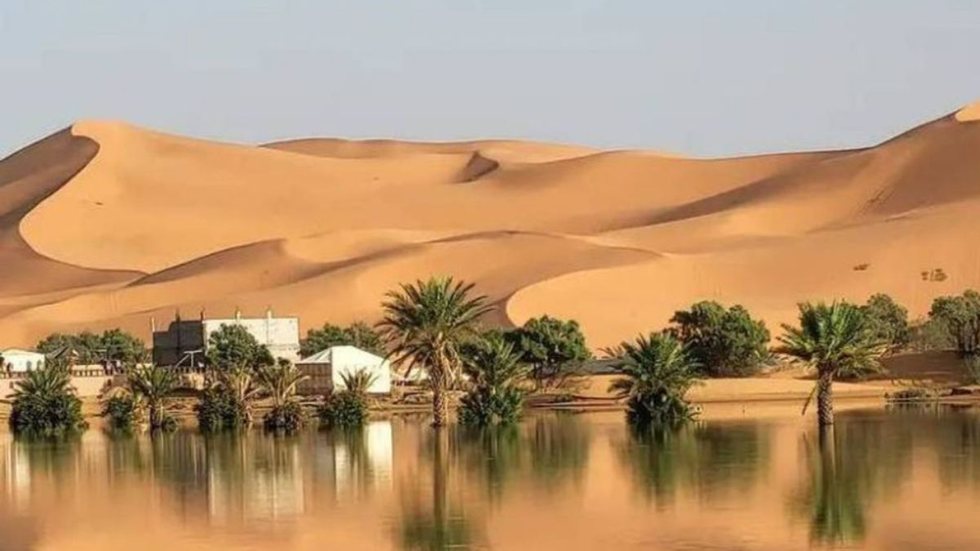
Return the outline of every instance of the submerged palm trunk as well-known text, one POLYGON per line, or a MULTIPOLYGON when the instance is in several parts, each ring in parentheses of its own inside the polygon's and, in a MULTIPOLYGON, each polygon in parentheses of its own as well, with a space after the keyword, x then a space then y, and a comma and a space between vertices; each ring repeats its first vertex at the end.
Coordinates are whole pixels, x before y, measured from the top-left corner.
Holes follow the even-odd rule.
POLYGON ((433 387, 433 427, 440 427, 445 426, 448 418, 448 405, 446 397, 446 390, 445 386, 442 382, 438 382, 433 387))
POLYGON ((817 386, 817 392, 818 422, 821 427, 827 427, 832 426, 834 422, 833 399, 833 371, 822 369, 820 371, 817 386))

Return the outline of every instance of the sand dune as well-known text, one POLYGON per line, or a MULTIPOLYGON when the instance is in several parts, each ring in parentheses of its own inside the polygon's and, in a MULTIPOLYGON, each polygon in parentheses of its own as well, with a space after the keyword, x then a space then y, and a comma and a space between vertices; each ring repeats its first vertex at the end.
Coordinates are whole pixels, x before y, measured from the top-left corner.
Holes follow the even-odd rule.
POLYGON ((890 292, 921 316, 935 296, 980 286, 980 254, 971 242, 980 225, 980 107, 975 104, 873 147, 853 150, 716 159, 693 159, 641 151, 600 151, 583 147, 500 140, 442 143, 312 138, 254 146, 225 144, 168 135, 116 122, 83 121, 0 161, 0 346, 30 345, 49 331, 121 326, 148 337, 149 318, 166 319, 176 310, 229 315, 237 306, 246 311, 274 310, 300 316, 304 326, 376 319, 384 292, 403 281, 447 273, 474 281, 499 307, 491 322, 513 325, 543 313, 578 318, 596 349, 663 325, 674 310, 702 298, 743 303, 774 326, 793 319, 797 301, 816 298, 862 300, 872 292, 890 292))

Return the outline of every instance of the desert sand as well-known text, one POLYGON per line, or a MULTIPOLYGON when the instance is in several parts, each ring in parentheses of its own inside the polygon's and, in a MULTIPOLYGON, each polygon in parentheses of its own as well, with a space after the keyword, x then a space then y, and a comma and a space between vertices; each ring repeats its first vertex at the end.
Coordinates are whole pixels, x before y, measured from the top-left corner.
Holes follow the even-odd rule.
POLYGON ((441 143, 308 139, 257 146, 218 143, 169 135, 117 122, 81 121, 0 161, 0 347, 29 346, 52 331, 122 327, 148 339, 151 316, 164 323, 178 309, 193 316, 202 308, 212 315, 261 314, 267 308, 301 318, 303 329, 322 324, 377 320, 384 293, 401 283, 434 275, 452 275, 473 282, 496 303, 495 322, 515 325, 542 314, 578 319, 596 350, 664 325, 674 311, 703 298, 744 305, 774 328, 795 318, 797 301, 839 298, 862 301, 875 292, 887 292, 909 307, 913 316, 924 316, 934 297, 980 286, 980 250, 974 242, 980 226, 980 107, 975 104, 870 148, 719 159, 695 159, 642 151, 600 151, 581 147, 512 141, 441 143))

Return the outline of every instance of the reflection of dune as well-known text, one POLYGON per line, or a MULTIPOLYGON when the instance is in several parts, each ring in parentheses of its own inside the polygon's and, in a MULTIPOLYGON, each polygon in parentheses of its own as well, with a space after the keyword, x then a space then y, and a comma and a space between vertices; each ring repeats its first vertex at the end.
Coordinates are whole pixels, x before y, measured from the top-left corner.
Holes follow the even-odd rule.
POLYGON ((888 292, 922 316, 934 296, 980 285, 980 262, 965 237, 979 230, 980 188, 977 184, 980 108, 975 104, 874 147, 854 150, 715 159, 680 158, 639 151, 602 152, 580 147, 495 140, 447 143, 305 139, 253 147, 182 138, 111 122, 83 121, 0 162, 0 339, 7 345, 29 345, 51 331, 118 326, 146 335, 149 316, 165 317, 178 307, 230 313, 236 307, 261 311, 268 306, 300 316, 305 326, 377 319, 380 298, 400 282, 447 273, 475 282, 500 308, 492 321, 511 325, 544 313, 578 318, 596 348, 662 325, 675 309, 702 298, 745 303, 773 325, 791 318, 798 300, 841 297, 860 301, 873 292, 888 292), (921 277, 941 269, 946 279, 921 277))

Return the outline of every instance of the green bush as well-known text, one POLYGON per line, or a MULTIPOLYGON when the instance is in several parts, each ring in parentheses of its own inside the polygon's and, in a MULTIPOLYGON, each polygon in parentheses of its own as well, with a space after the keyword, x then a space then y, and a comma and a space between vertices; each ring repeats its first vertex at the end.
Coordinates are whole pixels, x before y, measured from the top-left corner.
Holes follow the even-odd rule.
POLYGON ((888 295, 879 293, 870 297, 866 304, 859 308, 865 317, 875 339, 888 345, 889 351, 894 352, 907 347, 910 341, 911 335, 907 309, 897 303, 888 295))
POLYGON ((674 325, 668 330, 684 344, 690 357, 700 365, 702 371, 706 376, 723 377, 741 377, 754 375, 770 358, 768 347, 770 334, 763 321, 753 319, 744 307, 737 305, 727 309, 716 302, 703 301, 692 305, 689 310, 676 312, 670 322, 674 325))
POLYGON ((105 403, 103 407, 102 415, 107 418, 112 429, 127 431, 138 427, 141 422, 141 409, 137 401, 131 394, 125 393, 117 393, 108 399, 105 403))
POLYGON ((341 345, 350 345, 381 356, 386 355, 381 336, 374 328, 362 322, 356 322, 348 326, 344 327, 326 323, 322 327, 308 330, 306 338, 302 340, 300 354, 304 358, 331 347, 341 345))
POLYGON ((458 411, 459 421, 464 425, 487 426, 515 423, 520 417, 523 409, 524 399, 524 393, 517 388, 506 388, 501 390, 483 389, 477 389, 467 393, 462 397, 458 411))
POLYGON ((251 423, 251 417, 246 404, 237 399, 233 392, 222 386, 212 386, 202 392, 201 400, 196 409, 200 430, 207 432, 212 432, 230 429, 239 429, 248 427, 251 423))
POLYGON ((946 296, 935 299, 929 314, 930 318, 937 321, 947 332, 959 353, 965 356, 980 353, 980 293, 968 289, 962 296, 946 296))
POLYGON ((926 320, 919 320, 911 324, 909 330, 909 339, 908 348, 916 352, 924 352, 936 350, 947 350, 955 347, 956 345, 945 325, 938 320, 934 319, 928 319, 926 320))
POLYGON ((25 377, 16 383, 9 422, 11 428, 15 433, 42 437, 55 436, 84 430, 88 426, 81 412, 81 401, 70 384, 70 377, 67 367, 49 364, 46 368, 29 372, 25 377))
POLYGON ((144 343, 134 336, 119 329, 112 329, 97 335, 87 331, 76 334, 67 334, 55 333, 48 336, 39 342, 36 347, 38 351, 49 355, 72 351, 75 355, 75 361, 82 365, 98 363, 102 361, 117 361, 123 363, 135 362, 144 356, 146 349, 144 343))
POLYGON ((563 320, 546 316, 530 319, 521 327, 503 334, 505 338, 521 356, 522 362, 530 366, 530 377, 539 389, 558 388, 580 373, 581 365, 593 357, 578 323, 573 320, 563 320))
POLYGON ((358 427, 363 425, 368 417, 368 405, 366 397, 362 393, 346 390, 341 390, 327 395, 324 403, 318 410, 317 414, 321 424, 330 427, 358 427))
POLYGON ((305 425, 306 415, 299 403, 295 401, 288 401, 278 405, 273 406, 263 419, 263 425, 266 430, 278 432, 295 432, 305 425))

